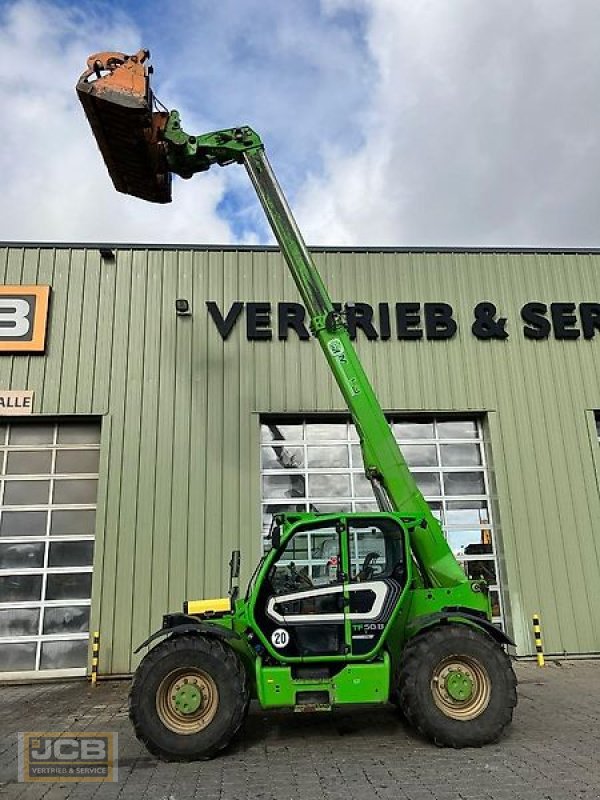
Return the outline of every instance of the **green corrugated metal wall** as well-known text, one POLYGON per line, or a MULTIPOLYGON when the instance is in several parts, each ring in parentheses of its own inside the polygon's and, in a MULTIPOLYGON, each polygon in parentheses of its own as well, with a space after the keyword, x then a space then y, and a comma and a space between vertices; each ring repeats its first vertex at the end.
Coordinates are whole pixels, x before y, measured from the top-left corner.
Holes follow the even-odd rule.
MULTIPOLYGON (((260 549, 258 412, 306 412, 342 410, 340 399, 314 342, 247 342, 243 318, 225 343, 206 313, 205 300, 215 300, 223 311, 234 301, 295 301, 298 296, 276 251, 117 249, 115 261, 103 261, 96 249, 4 246, 0 251, 2 283, 52 285, 48 348, 45 356, 0 356, 0 387, 35 390, 35 413, 103 415, 102 454, 92 623, 102 631, 101 672, 126 673, 133 665, 131 650, 161 622, 162 612, 179 608, 186 597, 210 596, 225 590, 229 550, 241 547, 246 577, 260 549), (189 317, 176 317, 175 298, 189 298, 194 313, 189 317)), ((450 341, 368 342, 359 336, 358 348, 386 410, 485 412, 497 487, 509 622, 521 655, 532 651, 529 627, 531 612, 541 611, 548 652, 600 652, 600 536, 599 457, 592 410, 600 407, 600 335, 589 341, 525 340, 519 310, 528 301, 600 301, 600 254, 340 252, 318 252, 315 257, 336 300, 450 302, 460 325, 458 335, 450 341), (484 300, 492 301, 509 320, 507 341, 480 341, 470 333, 473 306, 484 300)))

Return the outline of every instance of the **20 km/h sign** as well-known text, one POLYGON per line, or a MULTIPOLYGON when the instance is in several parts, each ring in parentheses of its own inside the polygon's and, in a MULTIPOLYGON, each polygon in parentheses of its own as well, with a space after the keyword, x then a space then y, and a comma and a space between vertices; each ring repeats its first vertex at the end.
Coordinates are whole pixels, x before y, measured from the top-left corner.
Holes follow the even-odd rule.
POLYGON ((0 352, 44 352, 45 346, 50 290, 50 286, 32 285, 5 285, 0 287, 0 352))

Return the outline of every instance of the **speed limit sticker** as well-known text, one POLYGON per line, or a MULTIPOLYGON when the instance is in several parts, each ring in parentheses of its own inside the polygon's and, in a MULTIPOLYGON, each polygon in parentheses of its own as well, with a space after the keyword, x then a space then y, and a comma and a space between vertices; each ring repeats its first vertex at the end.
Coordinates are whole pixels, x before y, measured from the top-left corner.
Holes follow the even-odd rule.
POLYGON ((274 647, 278 649, 282 649, 288 645, 290 639, 289 634, 286 630, 281 628, 274 631, 271 636, 271 641, 274 647))

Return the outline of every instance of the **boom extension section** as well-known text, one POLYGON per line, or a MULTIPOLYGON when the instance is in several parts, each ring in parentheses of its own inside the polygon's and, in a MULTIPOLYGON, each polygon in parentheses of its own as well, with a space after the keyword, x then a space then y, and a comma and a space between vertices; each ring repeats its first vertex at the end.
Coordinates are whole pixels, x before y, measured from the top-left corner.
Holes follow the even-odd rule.
POLYGON ((305 305, 313 335, 317 338, 349 409, 360 438, 366 475, 371 482, 381 510, 398 512, 418 519, 410 525, 411 546, 425 584, 434 587, 451 587, 466 583, 467 578, 450 550, 440 526, 419 489, 398 446, 348 334, 344 314, 336 311, 309 252, 267 158, 260 137, 249 127, 239 127, 197 136, 188 134, 182 129, 179 112, 152 112, 153 95, 149 85, 148 50, 129 57, 119 54, 98 54, 89 59, 88 68, 78 83, 77 90, 114 184, 119 191, 156 202, 169 202, 171 198, 170 172, 186 179, 215 165, 244 164, 305 305))

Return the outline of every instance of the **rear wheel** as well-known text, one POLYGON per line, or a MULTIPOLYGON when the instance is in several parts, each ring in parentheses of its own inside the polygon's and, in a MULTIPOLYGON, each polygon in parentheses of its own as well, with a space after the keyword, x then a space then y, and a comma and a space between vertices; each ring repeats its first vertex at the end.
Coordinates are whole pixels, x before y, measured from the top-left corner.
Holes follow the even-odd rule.
POLYGON ((401 707, 409 722, 424 735, 440 746, 461 747, 477 747, 497 740, 510 722, 517 701, 515 676, 509 658, 502 648, 487 635, 464 625, 455 624, 436 627, 417 636, 406 645, 400 666, 397 691, 401 707))
POLYGON ((248 710, 249 696, 246 673, 236 653, 227 645, 216 639, 190 635, 166 639, 147 654, 136 671, 129 699, 129 713, 137 736, 146 746, 151 753, 165 760, 184 761, 209 758, 228 744, 239 728, 248 710))

